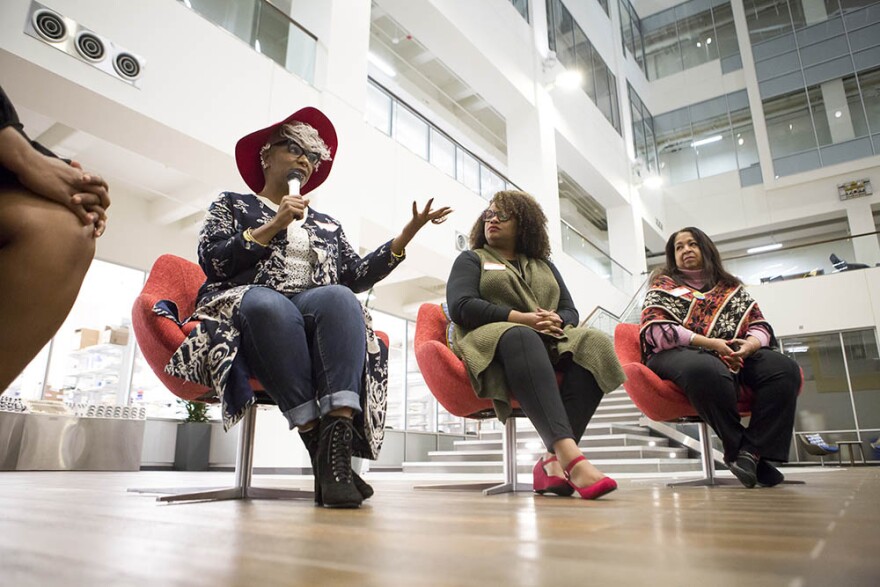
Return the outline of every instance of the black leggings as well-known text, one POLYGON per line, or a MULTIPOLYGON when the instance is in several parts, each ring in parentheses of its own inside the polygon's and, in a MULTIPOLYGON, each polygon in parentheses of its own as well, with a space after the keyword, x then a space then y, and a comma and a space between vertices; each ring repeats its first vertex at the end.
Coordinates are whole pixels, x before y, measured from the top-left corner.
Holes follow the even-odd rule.
POLYGON ((801 380, 798 365, 788 357, 767 348, 760 349, 746 359, 739 374, 735 377, 722 361, 712 354, 692 347, 678 347, 655 354, 647 360, 647 366, 663 379, 672 381, 682 389, 700 416, 712 427, 723 443, 725 460, 732 463, 741 448, 769 460, 784 462, 788 460, 795 415, 797 395, 801 380), (739 382, 747 386, 754 392, 748 429, 742 426, 737 406, 739 382))
POLYGON ((570 356, 564 357, 557 366, 563 374, 563 383, 557 386, 556 374, 540 335, 529 327, 519 326, 507 330, 499 340, 495 356, 503 366, 510 391, 536 429, 549 452, 553 452, 553 443, 568 437, 578 443, 604 394, 591 373, 571 360, 570 356))

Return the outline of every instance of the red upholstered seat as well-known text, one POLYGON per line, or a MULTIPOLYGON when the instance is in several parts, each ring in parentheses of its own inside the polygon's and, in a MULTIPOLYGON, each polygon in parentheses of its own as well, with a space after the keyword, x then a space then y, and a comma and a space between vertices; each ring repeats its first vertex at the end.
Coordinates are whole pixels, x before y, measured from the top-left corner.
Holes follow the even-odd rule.
MULTIPOLYGON (((478 419, 494 418, 495 414, 491 400, 483 399, 476 396, 463 363, 447 346, 446 339, 447 319, 440 305, 427 303, 420 306, 416 323, 414 346, 417 363, 429 389, 441 405, 450 413, 456 416, 478 419)), ((516 476, 516 430, 515 417, 507 419, 504 431, 503 447, 504 483, 483 489, 485 494, 489 495, 514 491, 530 491, 532 485, 518 482, 516 476)), ((514 416, 523 416, 519 404, 513 400, 514 416)), ((446 486, 458 490, 466 486, 446 486)))
MULTIPOLYGON (((491 418, 495 416, 491 401, 477 397, 471 385, 464 364, 448 347, 446 341, 446 331, 448 323, 440 305, 427 303, 420 306, 417 317, 414 344, 416 359, 423 377, 429 389, 441 405, 450 413, 456 416, 480 419, 491 418)), ((515 400, 512 404, 515 408, 519 408, 519 404, 515 400)))
POLYGON ((157 376, 173 394, 185 400, 194 400, 211 392, 208 388, 169 375, 163 371, 172 355, 181 345, 190 331, 196 327, 196 322, 187 323, 182 329, 172 320, 154 313, 153 308, 159 300, 170 300, 177 305, 180 319, 184 319, 194 311, 198 290, 205 280, 205 275, 197 264, 173 255, 165 254, 156 260, 140 295, 136 298, 132 311, 132 323, 137 342, 146 361, 157 376))
MULTIPOLYGON (((208 388, 167 374, 164 369, 171 357, 199 322, 193 321, 181 326, 171 319, 154 313, 153 308, 158 300, 169 300, 177 305, 179 318, 184 319, 193 313, 199 288, 207 278, 197 264, 167 253, 156 260, 140 295, 136 298, 132 311, 132 324, 137 342, 146 361, 157 376, 173 394, 184 400, 215 401, 213 394, 208 388)), ((216 490, 181 493, 158 498, 163 501, 309 497, 314 494, 309 491, 255 488, 250 486, 255 419, 255 410, 250 409, 243 419, 236 461, 235 486, 216 490)), ((264 393, 257 393, 258 403, 275 403, 264 393)), ((255 378, 250 380, 255 391, 262 392, 263 388, 255 378)), ((375 332, 387 347, 388 339, 384 332, 375 332)), ((176 492, 160 490, 142 490, 146 492, 176 492)))
MULTIPOLYGON (((640 326, 636 324, 619 324, 615 329, 614 345, 616 353, 622 365, 627 378, 624 384, 625 389, 637 407, 649 418, 656 421, 668 421, 698 415, 682 390, 672 382, 662 379, 641 362, 640 339, 639 341, 640 326)), ((745 415, 750 411, 751 399, 751 391, 744 387, 737 407, 745 415)))
MULTIPOLYGON (((708 425, 702 421, 682 390, 672 382, 662 379, 641 362, 640 325, 623 323, 616 326, 614 340, 615 350, 627 377, 624 388, 637 407, 650 419, 661 422, 667 421, 692 422, 698 423, 700 435, 700 448, 703 471, 703 478, 697 480, 669 484, 670 486, 679 485, 709 486, 723 484, 715 476, 714 463, 708 425)), ((738 409, 742 416, 747 416, 750 412, 752 393, 747 387, 741 387, 738 409)), ((803 383, 803 375, 801 371, 801 386, 803 383)))

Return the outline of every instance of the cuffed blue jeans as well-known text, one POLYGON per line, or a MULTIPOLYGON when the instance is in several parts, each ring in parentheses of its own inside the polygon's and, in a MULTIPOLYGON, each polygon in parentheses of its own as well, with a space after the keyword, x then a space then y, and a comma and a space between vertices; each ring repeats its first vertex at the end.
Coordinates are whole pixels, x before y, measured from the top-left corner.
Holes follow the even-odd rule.
POLYGON ((361 411, 360 393, 365 359, 366 334, 362 311, 358 301, 351 290, 341 285, 327 285, 288 296, 266 287, 253 288, 245 293, 240 307, 242 350, 251 373, 258 379, 286 417, 291 428, 305 424, 340 408, 350 408, 357 413, 361 411))

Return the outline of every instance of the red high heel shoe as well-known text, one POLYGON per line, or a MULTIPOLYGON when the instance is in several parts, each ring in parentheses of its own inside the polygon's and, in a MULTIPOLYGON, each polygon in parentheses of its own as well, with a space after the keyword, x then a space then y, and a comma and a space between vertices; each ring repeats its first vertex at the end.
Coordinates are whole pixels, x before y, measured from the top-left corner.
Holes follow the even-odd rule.
POLYGON ((548 475, 543 464, 557 461, 557 457, 554 456, 544 461, 542 456, 535 465, 533 472, 533 491, 540 495, 547 493, 552 493, 561 496, 567 497, 572 495, 574 491, 573 486, 570 485, 566 479, 556 476, 548 475))
POLYGON ((578 463, 587 459, 582 455, 569 462, 571 463, 565 468, 565 475, 567 482, 579 495, 583 499, 596 499, 617 489, 617 484, 611 477, 604 477, 598 481, 586 487, 578 487, 571 482, 571 472, 578 463))

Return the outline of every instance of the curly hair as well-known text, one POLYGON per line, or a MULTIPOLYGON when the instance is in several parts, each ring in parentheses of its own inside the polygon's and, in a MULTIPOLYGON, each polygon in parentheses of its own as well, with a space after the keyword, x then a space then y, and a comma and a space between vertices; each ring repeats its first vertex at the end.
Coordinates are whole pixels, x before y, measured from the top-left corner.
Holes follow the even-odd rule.
POLYGON ((739 279, 725 270, 718 249, 708 235, 697 227, 685 227, 673 233, 667 241, 665 248, 666 265, 652 272, 651 281, 662 274, 671 277, 676 283, 683 284, 683 275, 676 265, 675 254, 675 241, 678 235, 685 232, 690 233, 698 245, 702 256, 704 273, 713 287, 719 283, 733 287, 742 284, 739 279))
MULTIPOLYGON (((530 194, 520 191, 498 191, 489 202, 495 204, 498 210, 508 214, 517 220, 516 252, 525 255, 530 258, 545 260, 549 259, 551 251, 547 229, 547 219, 540 205, 530 194)), ((485 222, 481 215, 472 227, 470 234, 470 245, 472 249, 483 248, 487 243, 484 230, 485 222)))

